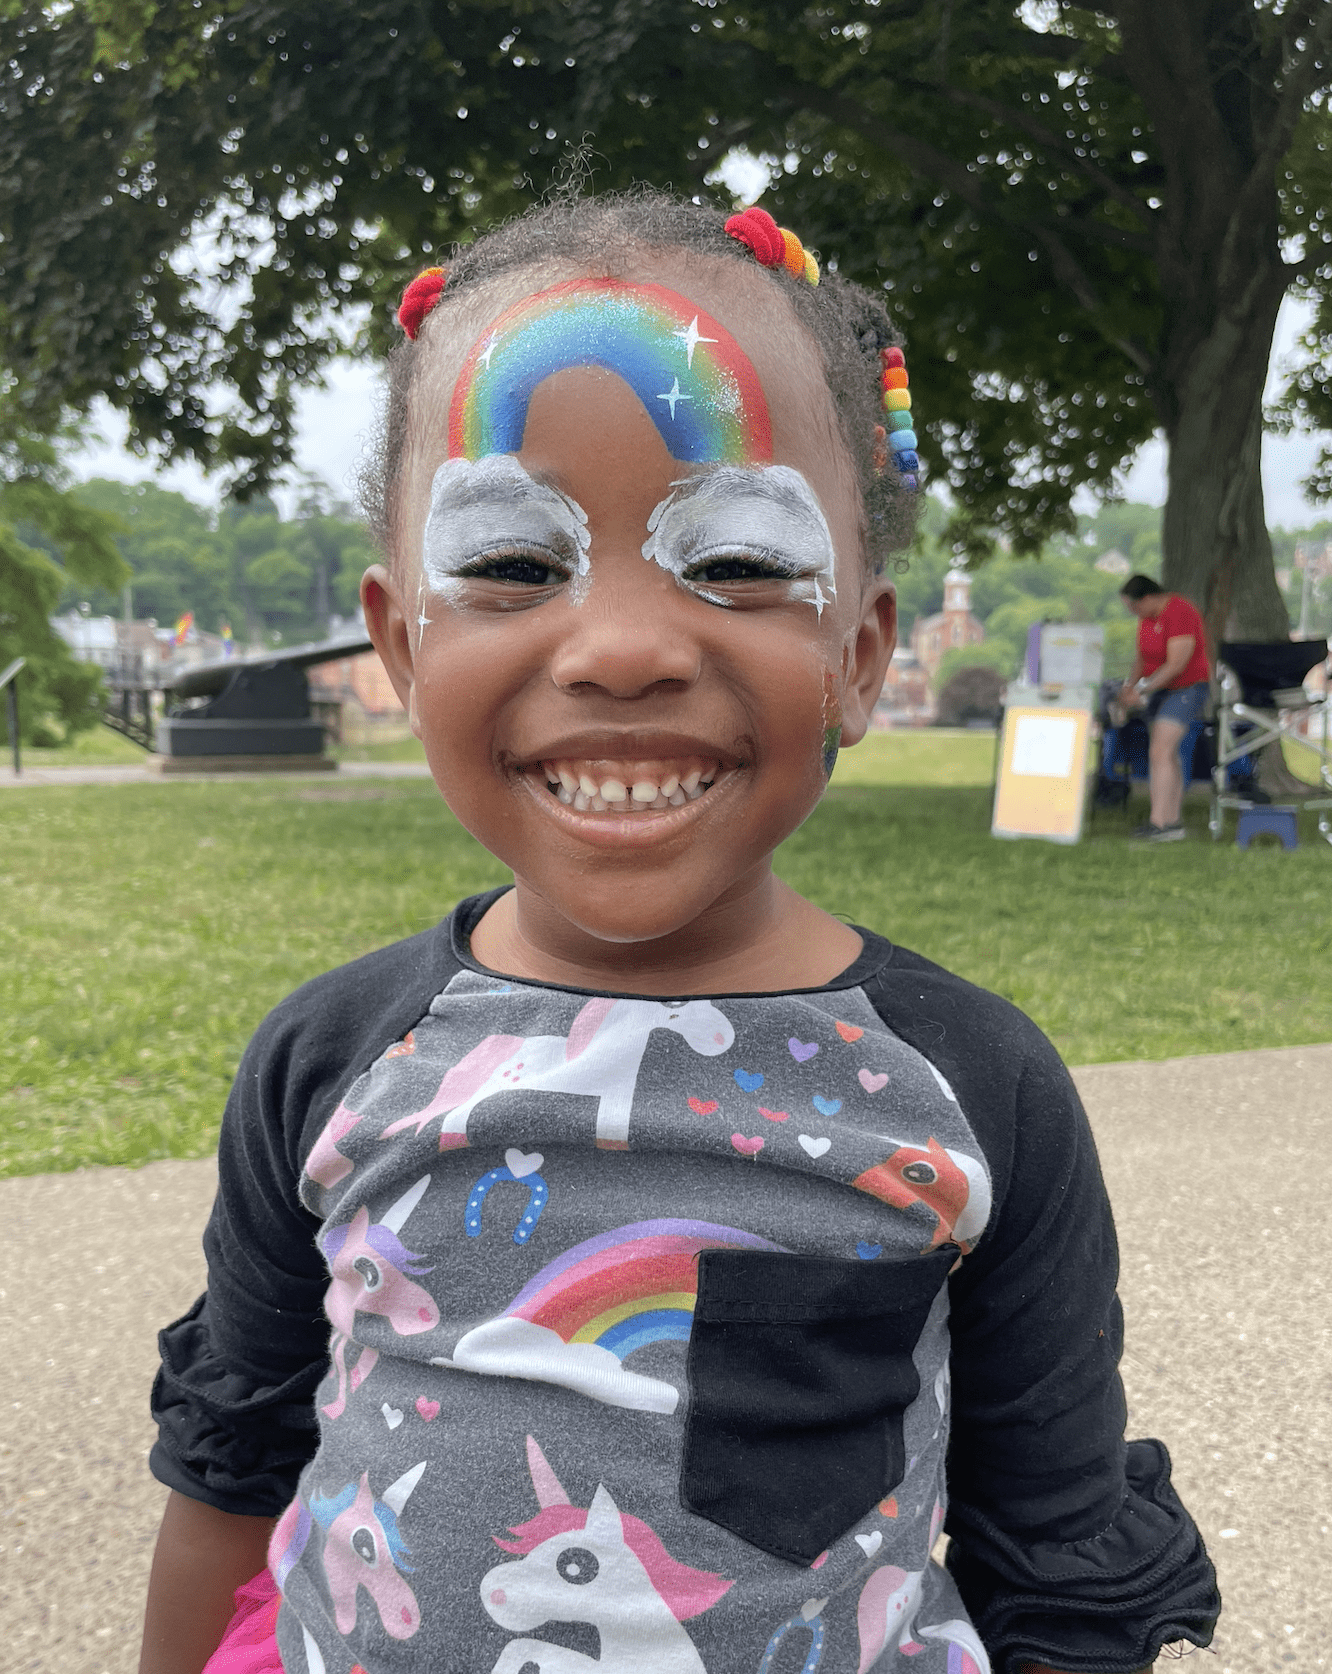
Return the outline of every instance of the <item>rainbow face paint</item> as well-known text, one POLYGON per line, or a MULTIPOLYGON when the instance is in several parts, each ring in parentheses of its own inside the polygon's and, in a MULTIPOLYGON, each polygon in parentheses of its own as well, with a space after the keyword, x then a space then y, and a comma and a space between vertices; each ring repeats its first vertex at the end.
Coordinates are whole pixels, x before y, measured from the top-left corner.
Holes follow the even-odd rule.
POLYGON ((772 459, 771 423, 762 386, 748 357, 725 328, 690 300, 662 286, 585 278, 562 283, 524 299, 496 319, 472 348, 455 385, 449 410, 449 457, 470 460, 521 452, 530 398, 543 380, 568 367, 601 367, 618 375, 634 390, 673 458, 689 463, 760 464, 772 459))
POLYGON ((725 466, 675 484, 671 495, 656 506, 648 521, 649 538, 642 548, 643 556, 671 573, 680 584, 711 602, 725 606, 733 602, 696 577, 710 565, 731 560, 753 565, 755 578, 788 577, 788 596, 813 604, 819 616, 828 600, 835 596, 835 552, 831 532, 817 499, 801 472, 786 466, 770 466, 756 470, 725 466))

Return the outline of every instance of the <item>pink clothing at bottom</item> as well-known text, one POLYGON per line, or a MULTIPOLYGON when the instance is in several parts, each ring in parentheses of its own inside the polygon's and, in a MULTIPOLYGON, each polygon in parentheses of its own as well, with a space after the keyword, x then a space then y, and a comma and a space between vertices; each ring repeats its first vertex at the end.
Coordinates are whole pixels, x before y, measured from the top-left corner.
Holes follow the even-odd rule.
POLYGON ((275 1637, 281 1596, 270 1572, 266 1569, 236 1590, 233 1596, 234 1614, 217 1648, 205 1666, 202 1674, 285 1674, 275 1637))

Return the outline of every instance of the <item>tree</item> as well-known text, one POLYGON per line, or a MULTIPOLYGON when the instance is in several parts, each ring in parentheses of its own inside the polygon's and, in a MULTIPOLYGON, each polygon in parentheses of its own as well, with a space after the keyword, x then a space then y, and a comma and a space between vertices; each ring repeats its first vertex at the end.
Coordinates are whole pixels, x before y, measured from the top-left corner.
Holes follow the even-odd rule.
POLYGON ((61 481, 51 444, 11 427, 6 437, 0 422, 0 533, 0 669, 19 655, 28 661, 21 678, 20 726, 28 742, 56 742, 65 732, 81 730, 97 722, 98 668, 76 662, 48 621, 67 582, 113 589, 119 586, 127 573, 112 540, 115 525, 101 514, 83 505, 61 481))
MULTIPOLYGON (((1020 554, 1073 527, 1072 496, 1079 485, 1106 495, 1137 446, 1160 426, 1171 449, 1162 577, 1204 607, 1214 630, 1261 638, 1287 631, 1262 509, 1262 392, 1277 309, 1292 286, 1318 303, 1319 316, 1282 406, 1283 423, 1332 419, 1332 7, 1320 0, 1122 0, 1095 11, 1056 0, 652 0, 154 0, 88 0, 67 8, 10 0, 0 15, 8 72, 0 110, 0 305, 10 365, 33 413, 48 420, 103 391, 128 414, 134 440, 231 468, 243 487, 261 486, 291 458, 292 390, 338 348, 324 311, 364 321, 360 343, 386 341, 390 295, 444 243, 532 199, 571 143, 593 134, 601 184, 646 179, 705 195, 719 158, 738 145, 773 163, 766 204, 841 270, 884 289, 908 333, 927 463, 953 494, 951 542, 980 557, 999 531, 1020 554)), ((1314 477, 1332 492, 1332 454, 1314 477)))

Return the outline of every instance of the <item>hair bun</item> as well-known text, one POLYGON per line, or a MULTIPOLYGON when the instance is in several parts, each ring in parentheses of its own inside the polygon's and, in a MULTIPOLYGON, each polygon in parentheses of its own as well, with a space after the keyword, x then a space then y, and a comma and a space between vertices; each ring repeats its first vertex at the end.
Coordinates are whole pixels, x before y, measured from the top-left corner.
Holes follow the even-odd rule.
POLYGON ((397 313, 397 319, 409 340, 415 340, 425 318, 437 302, 447 282, 449 270, 439 265, 424 270, 414 278, 404 291, 397 313))

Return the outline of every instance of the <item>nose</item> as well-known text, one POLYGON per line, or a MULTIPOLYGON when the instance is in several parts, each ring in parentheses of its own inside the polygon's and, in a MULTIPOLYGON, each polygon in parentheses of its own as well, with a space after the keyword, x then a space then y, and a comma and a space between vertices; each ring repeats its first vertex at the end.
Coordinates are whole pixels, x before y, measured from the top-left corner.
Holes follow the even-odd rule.
POLYGON ((550 663, 552 681, 563 690, 598 689, 618 699, 636 698, 663 687, 688 688, 698 680, 702 665, 701 649, 687 622, 688 611, 679 607, 687 603, 674 582, 634 553, 627 574, 596 576, 586 599, 571 608, 568 630, 550 663))
POLYGON ((494 1588, 490 1595, 490 1602, 498 1607, 502 1607, 506 1602, 506 1594, 502 1588, 494 1588))

